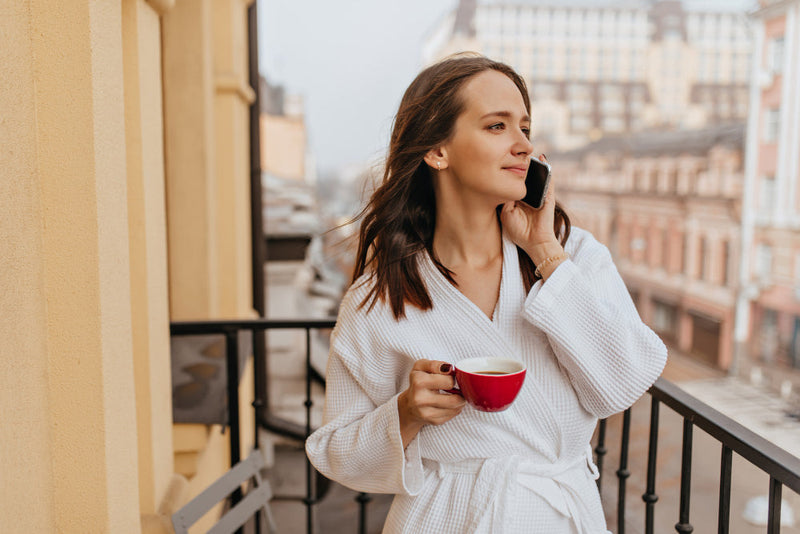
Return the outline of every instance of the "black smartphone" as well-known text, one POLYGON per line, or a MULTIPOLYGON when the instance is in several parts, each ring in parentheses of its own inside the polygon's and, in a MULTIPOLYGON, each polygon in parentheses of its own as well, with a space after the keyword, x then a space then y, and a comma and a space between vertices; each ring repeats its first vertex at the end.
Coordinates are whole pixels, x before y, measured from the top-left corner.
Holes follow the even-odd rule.
POLYGON ((545 194, 549 185, 551 167, 548 163, 543 162, 536 158, 532 158, 530 163, 525 182, 527 191, 525 196, 522 200, 529 205, 537 209, 541 208, 544 204, 545 194))

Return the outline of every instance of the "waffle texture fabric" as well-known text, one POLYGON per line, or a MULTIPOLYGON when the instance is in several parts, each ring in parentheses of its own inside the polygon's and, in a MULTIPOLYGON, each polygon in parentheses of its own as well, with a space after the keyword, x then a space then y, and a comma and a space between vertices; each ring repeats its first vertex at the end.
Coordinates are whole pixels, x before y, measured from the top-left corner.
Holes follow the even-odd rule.
POLYGON ((502 277, 498 301, 491 320, 439 272, 426 252, 418 255, 419 268, 433 302, 433 309, 425 311, 407 305, 405 318, 396 321, 389 306, 380 301, 370 310, 359 306, 369 289, 369 275, 355 282, 343 299, 331 341, 323 426, 308 438, 305 449, 313 465, 326 476, 358 491, 396 494, 383 530, 387 533, 608 533, 596 484, 597 471, 591 456, 590 440, 598 420, 629 408, 655 381, 666 363, 667 350, 658 336, 642 322, 607 248, 582 229, 574 227, 565 248, 572 258, 561 263, 544 284, 540 279, 525 295, 515 245, 504 235, 502 277), (485 413, 466 406, 459 415, 439 426, 426 425, 404 451, 400 433, 397 396, 408 387, 408 375, 416 359, 442 360, 456 364, 463 359, 488 356, 518 359, 527 366, 526 379, 516 400, 505 412, 485 413))

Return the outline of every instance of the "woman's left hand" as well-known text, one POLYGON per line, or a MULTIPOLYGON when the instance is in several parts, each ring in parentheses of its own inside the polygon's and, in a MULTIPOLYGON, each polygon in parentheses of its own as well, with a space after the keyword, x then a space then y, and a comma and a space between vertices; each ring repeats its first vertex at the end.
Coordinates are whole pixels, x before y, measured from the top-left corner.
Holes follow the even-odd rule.
MULTIPOLYGON (((554 219, 555 203, 554 182, 551 178, 545 197, 544 205, 538 210, 521 201, 514 201, 505 203, 500 214, 501 221, 504 231, 513 242, 527 252, 535 262, 537 249, 547 244, 549 248, 558 241, 554 231, 554 219)), ((544 156, 540 156, 540 160, 545 161, 544 156)))

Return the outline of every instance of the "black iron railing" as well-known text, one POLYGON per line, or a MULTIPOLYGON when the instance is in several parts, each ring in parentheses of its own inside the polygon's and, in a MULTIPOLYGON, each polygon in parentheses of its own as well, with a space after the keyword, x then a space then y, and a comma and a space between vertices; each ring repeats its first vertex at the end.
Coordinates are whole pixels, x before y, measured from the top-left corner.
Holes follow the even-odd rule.
MULTIPOLYGON (((693 430, 696 426, 720 443, 720 479, 719 483, 718 534, 729 533, 732 465, 733 452, 740 455, 769 476, 768 534, 780 533, 781 511, 781 494, 783 485, 800 494, 800 459, 794 456, 690 395, 666 380, 660 378, 649 391, 651 402, 646 488, 642 498, 645 504, 645 533, 650 534, 654 532, 655 507, 658 497, 655 487, 660 403, 666 405, 683 418, 680 494, 678 520, 674 528, 678 533, 691 533, 694 529, 690 519, 693 430)), ((627 456, 631 421, 629 408, 623 414, 619 469, 616 473, 619 481, 619 497, 617 511, 618 534, 625 534, 626 496, 626 480, 630 474, 627 468, 627 456)), ((606 453, 606 420, 599 422, 597 452, 601 475, 603 458, 606 453)), ((599 488, 602 482, 601 477, 598 481, 599 488)))
MULTIPOLYGON (((781 505, 781 492, 783 485, 800 494, 800 460, 700 401, 664 379, 659 379, 649 390, 651 401, 646 486, 642 499, 645 505, 645 533, 654 533, 655 506, 658 500, 656 489, 656 468, 660 404, 665 404, 683 418, 683 431, 679 514, 675 529, 678 533, 691 533, 694 529, 690 521, 692 437, 694 427, 701 429, 717 440, 721 447, 721 460, 719 494, 718 533, 727 533, 730 521, 732 458, 734 452, 746 459, 769 476, 768 534, 780 533, 781 505)), ((252 320, 177 322, 171 324, 172 336, 217 334, 225 336, 228 395, 228 422, 230 429, 230 460, 233 467, 240 459, 240 446, 238 336, 239 331, 251 331, 255 351, 259 334, 269 330, 286 329, 305 329, 305 351, 306 387, 304 404, 306 409, 304 426, 283 423, 268 409, 266 388, 266 359, 254 358, 254 402, 256 425, 255 440, 258 447, 258 428, 264 428, 291 438, 303 440, 311 433, 312 382, 324 383, 324 379, 311 364, 311 330, 331 329, 335 324, 335 320, 284 320, 254 319, 252 320)), ((623 412, 619 466, 616 473, 618 479, 617 534, 625 534, 627 480, 631 474, 628 468, 628 458, 631 423, 631 409, 623 412)), ((313 508, 321 499, 314 483, 315 471, 306 458, 306 496, 302 500, 306 507, 307 533, 313 533, 313 508)), ((601 490, 603 467, 606 453, 606 420, 600 420, 598 428, 595 451, 601 477, 596 481, 601 490)), ((366 533, 366 507, 371 497, 362 493, 355 498, 359 508, 359 534, 366 533)), ((235 503, 241 496, 237 494, 231 497, 235 503)))
MULTIPOLYGON (((304 441, 313 430, 311 424, 311 414, 313 406, 312 391, 312 382, 324 383, 324 378, 311 364, 311 330, 331 329, 336 324, 334 319, 304 320, 286 320, 255 319, 245 320, 173 322, 170 327, 171 336, 202 335, 223 335, 225 342, 227 381, 227 401, 230 448, 230 463, 232 467, 240 461, 241 433, 239 407, 239 331, 252 331, 253 354, 258 355, 257 345, 264 340, 260 334, 270 330, 305 330, 305 354, 306 384, 304 405, 306 409, 305 425, 298 425, 280 419, 271 412, 267 400, 266 360, 258 357, 254 358, 253 405, 255 412, 255 447, 259 446, 259 428, 264 428, 290 438, 304 441)), ((313 508, 320 500, 320 482, 315 483, 315 471, 306 457, 306 494, 302 501, 306 507, 307 533, 313 533, 313 508)), ((371 499, 369 495, 362 493, 356 497, 359 509, 359 533, 364 534, 366 530, 366 506, 371 499)), ((231 497, 232 505, 241 500, 241 493, 238 489, 231 497)))

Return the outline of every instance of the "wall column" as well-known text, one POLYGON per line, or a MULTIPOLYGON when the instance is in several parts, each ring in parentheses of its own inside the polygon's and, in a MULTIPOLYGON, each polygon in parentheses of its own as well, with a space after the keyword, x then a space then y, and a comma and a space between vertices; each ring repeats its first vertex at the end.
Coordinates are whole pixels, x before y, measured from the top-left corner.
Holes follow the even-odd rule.
POLYGON ((131 303, 135 386, 136 386, 140 507, 144 532, 150 523, 162 524, 165 518, 154 517, 163 501, 174 472, 172 435, 171 388, 167 263, 162 100, 160 15, 170 8, 169 3, 137 0, 122 0, 123 65, 125 80, 125 113, 128 189, 128 216, 130 236, 131 303))
POLYGON ((166 161, 166 200, 169 217, 168 225, 170 316, 172 320, 206 319, 218 316, 219 300, 217 282, 217 262, 216 197, 218 190, 215 172, 214 95, 212 61, 211 0, 178 0, 162 19, 164 113, 165 151, 169 156, 166 161))
POLYGON ((3 341, 0 357, 0 409, 8 432, 0 434, 0 518, 16 532, 93 532, 140 533, 135 395, 133 378, 124 109, 120 3, 78 0, 71 2, 10 2, 3 9, 0 51, 4 71, 0 99, 5 118, 0 123, 0 141, 4 177, 0 184, 0 267, 3 273, 0 301, 5 318, 0 324, 3 341))
POLYGON ((216 266, 220 317, 254 317, 252 296, 250 209, 249 106, 255 99, 255 93, 249 84, 248 63, 242 59, 247 57, 248 35, 247 14, 248 0, 213 0, 212 11, 213 28, 214 102, 214 138, 217 185, 217 243, 216 266))

